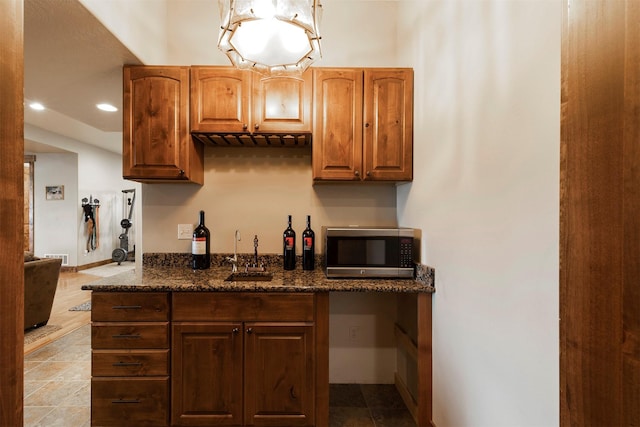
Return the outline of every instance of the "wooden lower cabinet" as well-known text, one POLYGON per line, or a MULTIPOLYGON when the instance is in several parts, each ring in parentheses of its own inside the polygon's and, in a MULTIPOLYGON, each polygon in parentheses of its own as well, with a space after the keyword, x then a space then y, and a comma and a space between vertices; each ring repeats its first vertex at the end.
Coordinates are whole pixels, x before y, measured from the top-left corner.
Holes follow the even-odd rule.
POLYGON ((328 424, 328 293, 186 292, 154 293, 132 292, 94 292, 92 296, 92 361, 91 426, 236 426, 303 427, 324 426, 328 424))
MULTIPOLYGON (((192 303, 193 295, 174 294, 175 313, 181 319, 172 321, 172 370, 171 375, 172 397, 172 425, 181 426, 315 426, 316 370, 314 313, 312 304, 308 313, 301 313, 299 304, 300 294, 290 301, 288 295, 244 295, 216 294, 200 295, 201 307, 218 307, 216 300, 223 300, 241 309, 229 314, 228 305, 221 306, 218 322, 214 309, 209 322, 187 320, 191 317, 201 319, 203 314, 200 310, 181 310, 192 303), (300 313, 297 320, 277 321, 293 312, 300 313), (287 310, 287 301, 295 304, 287 310), (241 307, 246 307, 244 314, 241 307), (259 302, 262 297, 264 304, 259 302)), ((314 296, 309 293, 308 298, 313 301, 314 296)))

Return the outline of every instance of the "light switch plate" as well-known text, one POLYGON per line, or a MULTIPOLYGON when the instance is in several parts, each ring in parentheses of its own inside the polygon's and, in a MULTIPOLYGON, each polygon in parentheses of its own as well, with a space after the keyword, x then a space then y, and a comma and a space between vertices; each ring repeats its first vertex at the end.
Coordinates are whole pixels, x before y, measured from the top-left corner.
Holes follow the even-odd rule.
POLYGON ((181 240, 191 240, 194 228, 193 224, 178 224, 178 239, 181 240))

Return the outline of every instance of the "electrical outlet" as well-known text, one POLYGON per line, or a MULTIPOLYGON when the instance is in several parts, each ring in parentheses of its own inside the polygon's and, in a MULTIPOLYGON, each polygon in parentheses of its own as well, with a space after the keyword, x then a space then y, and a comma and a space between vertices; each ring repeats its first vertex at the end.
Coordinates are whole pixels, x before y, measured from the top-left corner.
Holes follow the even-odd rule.
POLYGON ((176 237, 180 240, 191 240, 194 228, 193 224, 178 224, 178 237, 176 237))
POLYGON ((353 343, 358 342, 360 338, 360 327, 358 326, 351 326, 349 329, 349 341, 353 343))

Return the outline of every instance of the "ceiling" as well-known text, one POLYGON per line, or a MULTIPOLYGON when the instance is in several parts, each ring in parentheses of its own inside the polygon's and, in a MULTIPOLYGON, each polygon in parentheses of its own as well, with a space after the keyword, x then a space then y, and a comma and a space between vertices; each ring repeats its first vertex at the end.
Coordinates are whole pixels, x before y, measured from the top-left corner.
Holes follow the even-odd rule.
MULTIPOLYGON (((76 0, 24 0, 24 76, 25 122, 50 131, 116 152, 122 152, 122 65, 142 63, 89 12, 76 0), (98 110, 95 105, 105 102, 118 107, 119 112, 109 113, 98 110), (39 101, 47 107, 46 111, 33 111, 27 106, 30 101, 39 101)), ((25 141, 25 149, 44 151, 46 147, 32 145, 32 141, 25 141)))

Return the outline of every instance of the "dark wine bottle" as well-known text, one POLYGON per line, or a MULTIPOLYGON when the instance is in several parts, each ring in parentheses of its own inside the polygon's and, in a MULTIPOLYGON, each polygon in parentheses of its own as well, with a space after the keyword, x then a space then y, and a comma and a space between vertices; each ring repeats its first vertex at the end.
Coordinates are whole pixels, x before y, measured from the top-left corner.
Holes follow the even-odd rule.
POLYGON ((307 224, 306 228, 303 232, 302 238, 303 240, 303 247, 302 258, 303 270, 314 270, 315 264, 314 260, 315 256, 315 234, 310 225, 310 214, 307 217, 307 224))
POLYGON ((192 237, 192 268, 196 270, 206 269, 210 268, 210 233, 207 227, 205 226, 204 211, 200 211, 199 224, 194 230, 192 237))
POLYGON ((288 227, 284 230, 283 237, 283 248, 284 266, 284 270, 294 270, 296 261, 295 254, 295 245, 296 237, 295 232, 292 228, 292 217, 290 214, 288 217, 288 227))

